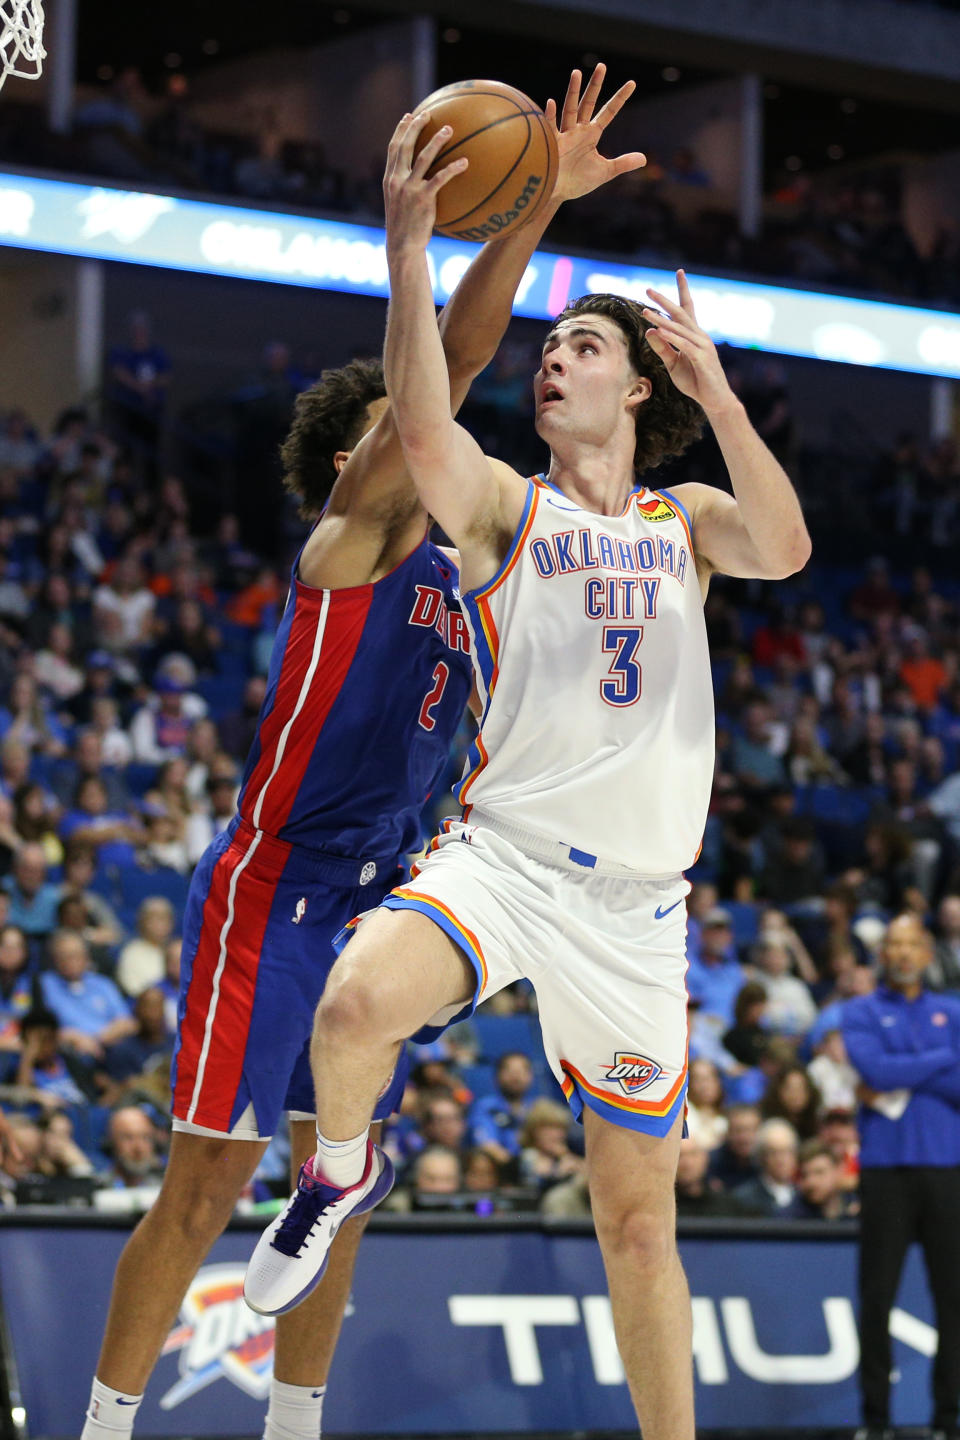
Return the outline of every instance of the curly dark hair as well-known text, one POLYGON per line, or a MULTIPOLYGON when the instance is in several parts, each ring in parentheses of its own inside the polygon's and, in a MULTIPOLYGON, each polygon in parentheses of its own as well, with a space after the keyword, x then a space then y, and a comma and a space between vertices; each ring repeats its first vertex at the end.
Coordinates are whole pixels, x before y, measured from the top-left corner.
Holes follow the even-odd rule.
POLYGON ((300 514, 304 519, 315 520, 321 513, 337 476, 333 458, 337 451, 353 449, 365 431, 368 405, 387 395, 382 364, 379 359, 355 359, 342 367, 324 371, 316 383, 297 397, 290 431, 280 450, 286 489, 300 500, 300 514))
POLYGON ((555 319, 554 326, 573 317, 586 314, 599 314, 613 321, 625 336, 631 365, 638 375, 649 379, 652 389, 651 397, 637 408, 634 469, 641 473, 656 467, 668 457, 681 455, 701 434, 705 424, 705 417, 701 407, 673 384, 663 363, 646 341, 646 332, 650 325, 637 302, 612 294, 588 294, 571 301, 555 319))

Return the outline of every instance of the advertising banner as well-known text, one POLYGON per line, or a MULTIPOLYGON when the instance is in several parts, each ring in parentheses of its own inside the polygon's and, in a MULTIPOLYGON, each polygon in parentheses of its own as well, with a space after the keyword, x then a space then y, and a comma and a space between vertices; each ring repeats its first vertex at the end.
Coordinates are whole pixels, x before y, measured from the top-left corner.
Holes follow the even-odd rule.
MULTIPOLYGON (((451 1435, 469 1432, 630 1430, 636 1427, 616 1346, 600 1255, 593 1235, 477 1227, 476 1232, 377 1231, 365 1237, 325 1409, 324 1433, 451 1435)), ((695 1369, 699 1425, 705 1429, 833 1427, 856 1424, 855 1243, 849 1239, 774 1239, 746 1236, 682 1238, 681 1251, 693 1296, 695 1369)), ((78 1435, 105 1321, 113 1271, 128 1231, 118 1228, 16 1225, 0 1225, 0 1290, 32 1438, 78 1435)), ((235 1230, 218 1241, 184 1301, 136 1420, 139 1436, 251 1436, 261 1431, 273 1360, 273 1324, 247 1309, 241 1294, 243 1272, 256 1232, 235 1230)), ((928 1421, 930 1360, 937 1342, 920 1256, 911 1255, 892 1322, 896 1371, 894 1421, 904 1425, 928 1421)))
MULTIPOLYGON (((0 172, 0 245, 380 297, 388 295, 385 235, 381 227, 179 197, 0 172)), ((694 273, 689 275, 699 321, 716 341, 778 353, 950 377, 960 377, 960 317, 955 313, 694 273)), ((537 250, 520 282, 513 313, 537 319, 553 319, 572 296, 610 291, 648 303, 647 286, 675 294, 673 271, 537 250)), ((477 250, 471 243, 434 236, 427 247, 436 303, 446 302, 477 250)))

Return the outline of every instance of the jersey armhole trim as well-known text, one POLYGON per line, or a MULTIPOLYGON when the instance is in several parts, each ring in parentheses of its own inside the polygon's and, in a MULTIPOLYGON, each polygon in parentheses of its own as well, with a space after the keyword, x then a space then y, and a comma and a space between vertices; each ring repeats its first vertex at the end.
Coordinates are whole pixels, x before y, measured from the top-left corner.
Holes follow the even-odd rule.
POLYGON ((658 495, 676 510, 687 532, 692 557, 696 559, 693 536, 693 524, 688 511, 670 490, 654 490, 650 493, 658 495))
POLYGON ((533 481, 528 480, 525 505, 513 539, 500 567, 493 577, 481 587, 462 593, 462 599, 468 599, 473 602, 481 600, 493 593, 503 582, 518 561, 536 513, 539 501, 539 490, 533 481))

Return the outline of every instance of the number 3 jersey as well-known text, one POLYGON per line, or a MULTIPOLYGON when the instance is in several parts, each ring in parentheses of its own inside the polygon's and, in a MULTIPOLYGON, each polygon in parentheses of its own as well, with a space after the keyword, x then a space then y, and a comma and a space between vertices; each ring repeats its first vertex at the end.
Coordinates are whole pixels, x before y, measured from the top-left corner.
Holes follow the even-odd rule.
POLYGON ((425 538, 397 567, 374 583, 330 591, 301 583, 294 563, 289 596, 271 653, 267 690, 237 803, 240 817, 253 827, 291 843, 345 857, 400 856, 421 844, 419 813, 441 773, 469 697, 472 681, 468 632, 457 595, 458 570, 447 555, 425 538))
POLYGON ((620 515, 603 516, 582 509, 540 476, 531 482, 523 515, 504 563, 488 585, 462 596, 484 708, 481 727, 456 796, 479 824, 484 814, 648 876, 674 875, 694 863, 702 839, 714 769, 714 707, 707 641, 689 518, 670 493, 635 489, 620 515))

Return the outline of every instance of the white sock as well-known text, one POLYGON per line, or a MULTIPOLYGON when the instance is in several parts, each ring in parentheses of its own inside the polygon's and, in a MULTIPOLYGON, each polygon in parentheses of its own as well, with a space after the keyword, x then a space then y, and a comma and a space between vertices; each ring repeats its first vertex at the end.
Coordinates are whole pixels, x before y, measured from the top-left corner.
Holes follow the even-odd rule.
POLYGON ((134 1419, 143 1397, 114 1390, 95 1377, 92 1384, 90 1402, 80 1440, 124 1440, 132 1434, 134 1419))
POLYGON ((344 1141, 330 1141, 317 1130, 316 1170, 324 1180, 337 1187, 347 1188, 359 1182, 362 1177, 366 1161, 366 1149, 369 1130, 368 1126, 360 1135, 344 1141))
POLYGON ((327 1386, 300 1386, 284 1383, 274 1378, 271 1383, 269 1406, 266 1418, 263 1440, 318 1440, 321 1435, 322 1406, 327 1386))

